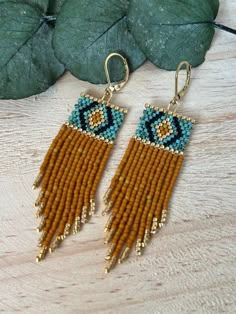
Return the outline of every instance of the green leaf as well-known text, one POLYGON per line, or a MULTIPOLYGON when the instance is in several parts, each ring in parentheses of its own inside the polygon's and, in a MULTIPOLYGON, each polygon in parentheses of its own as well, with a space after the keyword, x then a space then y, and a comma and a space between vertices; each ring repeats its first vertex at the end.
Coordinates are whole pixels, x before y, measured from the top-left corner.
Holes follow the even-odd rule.
MULTIPOLYGON (((65 64, 66 68, 72 72, 72 74, 81 79, 89 81, 93 83, 105 83, 106 81, 103 67, 105 59, 110 52, 118 52, 127 57, 128 57, 130 68, 133 71, 144 62, 145 56, 135 42, 133 37, 128 30, 126 13, 128 6, 128 0, 102 0, 98 1, 90 0, 70 0, 65 2, 58 17, 53 38, 53 44, 56 55, 61 62, 65 64)), ((123 68, 117 60, 111 60, 110 66, 111 80, 120 80, 123 76, 123 68)))
POLYGON ((58 14, 60 11, 62 6, 66 0, 49 0, 49 4, 48 13, 51 14, 58 14))
POLYGON ((215 19, 218 13, 219 9, 219 0, 212 0, 210 1, 209 2, 209 3, 211 6, 213 10, 213 15, 214 19, 215 19))
MULTIPOLYGON (((26 1, 24 0, 24 2, 26 2, 37 7, 42 9, 44 13, 45 12, 46 12, 48 7, 49 1, 50 0, 26 0, 26 1)), ((17 2, 19 2, 18 0, 17 2)))
POLYGON ((51 44, 52 36, 52 28, 46 24, 43 16, 43 12, 37 8, 21 2, 17 3, 11 2, 1 2, 0 5, 0 90, 0 98, 10 98, 14 99, 26 97, 44 91, 56 81, 59 76, 63 73, 64 68, 55 57, 51 44))
POLYGON ((22 3, 26 4, 26 3, 31 5, 42 10, 45 13, 47 10, 49 2, 49 0, 0 0, 0 4, 2 2, 7 2, 22 3))
POLYGON ((214 20, 217 14, 219 6, 219 0, 152 0, 146 1, 134 0, 130 0, 130 5, 128 14, 130 30, 140 47, 149 59, 156 65, 164 69, 171 70, 175 70, 179 62, 186 60, 192 64, 192 66, 197 66, 204 61, 205 55, 211 44, 214 34, 214 20))

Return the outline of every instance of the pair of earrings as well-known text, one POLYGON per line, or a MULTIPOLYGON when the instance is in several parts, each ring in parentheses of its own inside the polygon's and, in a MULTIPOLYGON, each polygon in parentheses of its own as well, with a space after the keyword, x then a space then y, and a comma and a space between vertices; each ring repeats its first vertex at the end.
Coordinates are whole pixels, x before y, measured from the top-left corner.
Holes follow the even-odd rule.
MULTIPOLYGON (((49 149, 40 168, 40 172, 32 188, 42 187, 35 204, 38 209, 36 214, 37 218, 42 217, 38 230, 41 234, 39 241, 40 252, 36 260, 41 261, 48 252, 53 252, 70 233, 76 234, 95 212, 95 194, 119 129, 123 122, 127 110, 110 103, 113 94, 125 86, 129 77, 129 69, 126 59, 118 53, 111 53, 105 61, 105 72, 107 77, 108 85, 101 100, 86 94, 82 94, 70 116, 68 122, 64 123, 49 149), (111 82, 108 70, 108 62, 113 57, 121 57, 125 70, 125 77, 123 81, 115 83, 111 82)), ((137 255, 141 255, 142 250, 147 244, 151 237, 165 222, 170 198, 184 158, 183 152, 188 141, 194 121, 190 118, 178 115, 176 111, 179 101, 186 93, 190 83, 191 67, 189 63, 184 61, 177 67, 175 82, 175 95, 166 109, 146 104, 143 115, 140 119, 135 136, 131 138, 126 151, 111 182, 110 186, 104 197, 106 207, 102 214, 109 214, 109 218, 105 228, 106 236, 105 243, 110 245, 106 258, 108 262, 106 272, 113 268, 117 262, 122 262, 127 258, 131 249, 135 243, 137 255), (179 72, 184 65, 186 69, 186 80, 182 90, 178 91, 178 80, 179 72)))

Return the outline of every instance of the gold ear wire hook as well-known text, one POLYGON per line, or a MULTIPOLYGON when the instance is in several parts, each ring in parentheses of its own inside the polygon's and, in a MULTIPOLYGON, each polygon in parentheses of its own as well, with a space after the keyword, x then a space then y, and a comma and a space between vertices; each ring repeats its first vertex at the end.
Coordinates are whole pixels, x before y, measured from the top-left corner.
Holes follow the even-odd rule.
POLYGON ((106 87, 104 95, 102 99, 104 101, 106 98, 107 100, 105 101, 109 102, 110 101, 114 91, 115 92, 116 92, 120 90, 125 86, 128 81, 129 77, 129 67, 126 58, 124 58, 121 54, 117 53, 112 53, 107 56, 107 57, 104 64, 104 68, 108 84, 107 89, 106 87), (122 59, 124 65, 125 71, 125 75, 124 79, 118 82, 112 83, 110 77, 108 67, 109 60, 113 57, 118 57, 122 59))
POLYGON ((171 106, 173 106, 175 107, 174 112, 176 111, 178 104, 178 100, 182 99, 185 95, 189 87, 191 79, 191 65, 186 61, 182 61, 178 66, 176 70, 175 79, 175 95, 174 97, 169 104, 168 109, 169 110, 171 106), (186 79, 184 85, 184 86, 179 92, 178 89, 179 73, 183 66, 187 67, 186 68, 186 79))

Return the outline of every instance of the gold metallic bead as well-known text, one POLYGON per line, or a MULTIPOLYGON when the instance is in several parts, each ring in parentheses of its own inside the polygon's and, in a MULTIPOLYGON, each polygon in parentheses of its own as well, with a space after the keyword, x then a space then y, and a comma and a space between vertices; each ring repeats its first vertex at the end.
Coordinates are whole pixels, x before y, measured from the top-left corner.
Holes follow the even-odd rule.
POLYGON ((56 248, 58 248, 60 243, 62 240, 60 236, 58 236, 51 245, 49 249, 50 254, 51 253, 54 252, 56 248))
POLYGON ((109 249, 106 255, 106 259, 105 257, 106 260, 110 260, 111 256, 113 253, 116 247, 116 245, 114 242, 109 249))
POLYGON ((38 196, 34 204, 35 207, 38 207, 39 206, 44 195, 44 192, 42 191, 40 191, 38 196))
POLYGON ((162 210, 161 221, 161 222, 163 225, 166 221, 167 214, 167 210, 162 210))
POLYGON ((41 205, 36 212, 35 215, 36 218, 40 218, 43 212, 43 208, 41 208, 41 205))
POLYGON ((95 200, 94 199, 90 199, 90 205, 89 214, 90 216, 94 215, 95 211, 95 200))
POLYGON ((110 216, 107 222, 105 227, 104 232, 107 232, 110 228, 112 224, 113 220, 113 215, 110 215, 110 216))
POLYGON ((47 233, 46 232, 42 232, 42 233, 38 241, 38 243, 40 246, 45 239, 46 239, 47 233))
POLYGON ((114 267, 117 262, 117 257, 115 256, 113 256, 110 261, 108 265, 105 269, 105 273, 109 273, 112 268, 114 268, 114 267))
POLYGON ((82 207, 82 212, 81 223, 85 224, 87 221, 87 207, 85 206, 82 207))
POLYGON ((104 244, 108 244, 111 240, 116 230, 115 229, 111 229, 108 234, 104 242, 104 244))
POLYGON ((70 234, 70 230, 71 226, 68 222, 65 226, 63 235, 64 237, 64 238, 68 236, 70 234))
POLYGON ((112 209, 112 201, 110 201, 106 206, 104 210, 102 212, 103 217, 104 216, 108 214, 112 209))
POLYGON ((153 220, 151 230, 151 234, 156 234, 158 227, 158 218, 154 217, 153 220))
POLYGON ((103 200, 105 204, 106 206, 108 202, 108 200, 109 198, 111 193, 111 189, 109 188, 104 195, 103 200))
POLYGON ((136 252, 136 255, 140 256, 141 255, 142 245, 142 240, 140 239, 138 239, 136 243, 136 250, 135 248, 136 252))
POLYGON ((75 220, 73 230, 73 234, 77 234, 80 230, 80 217, 76 217, 75 220))
POLYGON ((32 189, 34 189, 38 188, 42 180, 43 176, 44 175, 40 172, 34 182, 32 186, 32 189))
POLYGON ((48 251, 48 248, 46 246, 42 247, 42 248, 39 253, 39 254, 36 258, 36 262, 39 262, 44 259, 48 251))
POLYGON ((129 247, 126 247, 123 252, 118 262, 119 262, 120 265, 125 259, 127 259, 128 255, 129 255, 130 249, 129 247))
POLYGON ((41 221, 37 229, 37 232, 41 232, 44 227, 46 223, 46 219, 44 216, 41 220, 41 221))
POLYGON ((143 247, 147 247, 146 246, 150 239, 150 234, 151 236, 150 230, 146 229, 145 231, 144 238, 142 244, 143 247))

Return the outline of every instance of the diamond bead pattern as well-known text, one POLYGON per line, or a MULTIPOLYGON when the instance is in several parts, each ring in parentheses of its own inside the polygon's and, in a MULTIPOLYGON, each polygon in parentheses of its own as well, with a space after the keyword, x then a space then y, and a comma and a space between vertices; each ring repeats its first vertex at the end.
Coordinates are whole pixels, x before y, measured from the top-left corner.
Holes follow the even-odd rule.
POLYGON ((109 106, 90 99, 86 97, 80 97, 76 105, 69 118, 69 123, 89 133, 106 139, 112 142, 116 137, 117 133, 124 119, 124 113, 120 111, 110 107, 109 106))
POLYGON ((105 122, 103 111, 101 108, 94 111, 95 112, 90 113, 89 118, 89 123, 91 129, 92 127, 92 129, 100 125, 101 123, 105 122))
POLYGON ((162 145, 166 148, 181 152, 184 151, 185 147, 189 140, 190 134, 193 124, 190 120, 175 115, 169 112, 165 112, 160 109, 146 108, 140 120, 136 133, 136 137, 143 139, 141 140, 149 141, 158 145, 162 145))
POLYGON ((169 119, 167 119, 165 120, 158 125, 155 126, 157 133, 158 137, 161 141, 167 137, 171 134, 173 133, 173 129, 172 129, 169 119))

